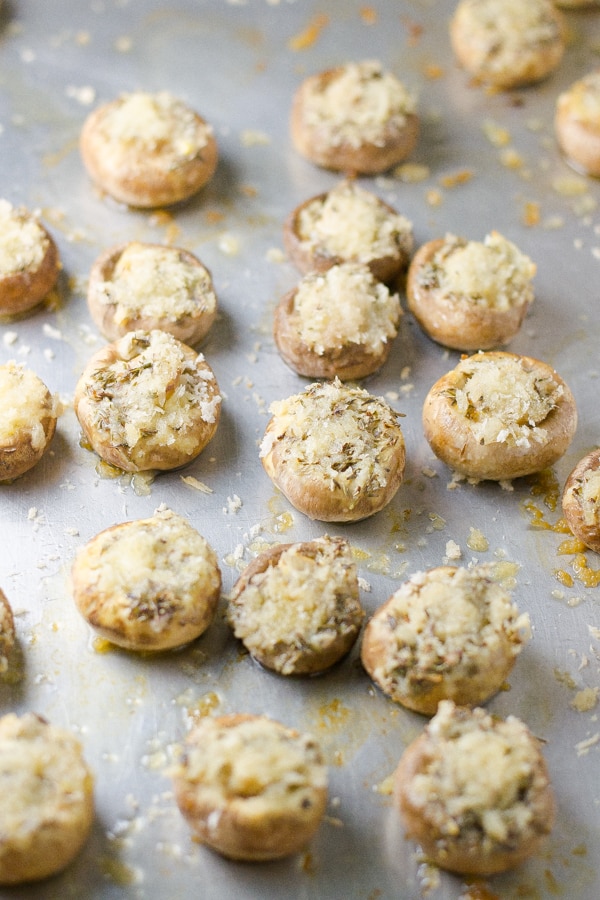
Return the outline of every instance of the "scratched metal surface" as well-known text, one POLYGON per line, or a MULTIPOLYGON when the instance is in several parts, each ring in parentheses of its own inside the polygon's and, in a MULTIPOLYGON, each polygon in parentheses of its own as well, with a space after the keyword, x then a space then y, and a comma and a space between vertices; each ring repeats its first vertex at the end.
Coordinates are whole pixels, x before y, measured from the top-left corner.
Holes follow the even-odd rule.
POLYGON ((161 3, 156 0, 6 0, 0 10, 0 195, 40 210, 58 242, 64 265, 58 302, 25 320, 0 326, 0 360, 23 359, 67 404, 50 452, 34 470, 0 492, 0 582, 17 614, 19 657, 11 678, 0 684, 0 712, 34 710, 80 734, 96 779, 97 819, 91 839, 74 865, 49 883, 0 893, 21 900, 74 897, 173 900, 197 894, 208 900, 235 897, 455 899, 470 896, 590 899, 598 897, 600 779, 597 708, 579 712, 573 705, 581 689, 598 687, 600 644, 588 627, 598 625, 598 589, 557 581, 556 569, 573 576, 570 556, 557 556, 561 535, 533 529, 524 504, 531 501, 551 524, 559 515, 545 504, 576 462, 598 439, 600 184, 576 177, 560 158, 551 133, 556 93, 595 64, 600 46, 600 13, 568 14, 570 45, 560 70, 540 86, 508 96, 473 87, 453 62, 446 37, 450 0, 290 2, 195 0, 161 3), (405 483, 388 509, 361 524, 327 528, 293 511, 263 474, 257 451, 272 401, 299 391, 306 384, 280 362, 270 334, 273 304, 299 277, 281 255, 281 224, 290 209, 338 180, 296 156, 287 137, 290 96, 302 76, 344 60, 378 57, 418 93, 424 129, 412 161, 428 168, 425 180, 407 184, 391 176, 363 182, 413 221, 417 244, 450 231, 478 239, 494 227, 516 242, 538 264, 535 305, 512 349, 552 363, 573 389, 582 416, 574 444, 546 481, 518 482, 510 492, 492 484, 446 489, 451 475, 430 453, 421 432, 420 411, 426 391, 457 359, 423 337, 407 313, 389 362, 364 385, 402 411, 408 457, 405 483), (385 787, 401 752, 425 724, 372 689, 354 651, 335 670, 319 678, 286 680, 261 669, 240 653, 220 614, 201 640, 179 652, 153 657, 102 650, 74 609, 67 585, 75 550, 105 526, 151 514, 162 502, 189 518, 219 553, 225 591, 264 541, 309 539, 326 532, 346 535, 358 552, 364 608, 371 614, 396 588, 404 575, 443 562, 448 539, 460 545, 465 566, 475 559, 514 562, 518 604, 531 615, 535 637, 515 665, 509 688, 489 703, 494 712, 518 714, 543 739, 558 798, 558 822, 544 853, 513 873, 494 879, 470 894, 462 879, 429 872, 403 835, 385 787), (213 272, 221 314, 203 348, 226 398, 218 436, 187 471, 161 475, 144 495, 126 480, 101 477, 94 456, 79 445, 79 430, 69 400, 86 360, 102 343, 86 311, 85 282, 94 257, 112 243, 132 239, 167 241, 192 249, 213 272), (327 819, 307 852, 282 863, 254 866, 230 863, 193 844, 174 803, 164 768, 193 717, 211 710, 265 712, 320 738, 330 765, 331 801, 327 819), (135 88, 171 90, 194 106, 215 126, 222 157, 214 180, 195 200, 167 214, 133 212, 96 195, 83 170, 76 147, 81 124, 93 105, 135 88), (469 549, 473 527, 487 539, 488 550, 469 549), (205 494, 181 480, 189 474, 213 490, 205 494))

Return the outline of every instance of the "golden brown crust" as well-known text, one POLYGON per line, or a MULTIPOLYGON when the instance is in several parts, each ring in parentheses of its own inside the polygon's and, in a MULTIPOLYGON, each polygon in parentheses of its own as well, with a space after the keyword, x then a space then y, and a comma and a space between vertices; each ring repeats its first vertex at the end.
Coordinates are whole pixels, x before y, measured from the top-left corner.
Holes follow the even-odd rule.
POLYGON ((401 313, 399 298, 389 293, 383 284, 378 284, 367 267, 350 264, 330 267, 323 275, 315 272, 307 274, 299 286, 289 292, 281 299, 274 312, 273 331, 275 343, 282 358, 298 374, 313 378, 338 378, 343 381, 361 379, 377 371, 386 362, 392 347, 401 313), (306 299, 310 302, 310 310, 303 312, 306 299))
POLYGON ((563 379, 547 364, 539 360, 502 351, 490 351, 465 358, 432 386, 424 402, 423 413, 424 434, 435 454, 452 469, 461 475, 478 480, 508 480, 537 472, 555 463, 564 453, 571 442, 577 426, 577 411, 574 397, 563 379), (471 378, 483 374, 482 364, 489 373, 499 373, 495 384, 487 384, 479 397, 469 397, 471 378), (540 409, 533 424, 529 402, 533 399, 540 409))
POLYGON ((95 261, 90 271, 87 296, 88 307, 93 320, 106 339, 113 342, 131 331, 160 329, 168 332, 184 343, 194 347, 206 336, 216 317, 217 307, 210 273, 195 255, 184 249, 155 244, 129 242, 107 249, 95 261), (138 286, 134 284, 135 273, 132 269, 138 261, 147 267, 153 256, 155 272, 145 274, 143 283, 138 286), (119 264, 127 253, 135 254, 124 274, 119 269, 119 264), (174 276, 178 281, 173 284, 169 295, 169 270, 175 268, 174 276), (174 308, 173 294, 177 296, 181 308, 174 308), (147 302, 143 303, 144 291, 149 295, 147 302))
POLYGON ((410 104, 402 111, 396 110, 378 124, 376 132, 360 134, 360 123, 349 136, 346 129, 353 120, 355 108, 364 104, 367 96, 363 91, 370 82, 381 80, 384 74, 377 63, 358 63, 332 68, 306 78, 294 94, 290 121, 291 137, 297 152, 318 166, 350 175, 363 174, 371 175, 383 172, 407 158, 412 152, 417 142, 420 126, 419 118, 410 104), (314 98, 323 97, 340 78, 350 70, 357 70, 357 90, 348 98, 340 96, 334 104, 336 121, 332 120, 327 112, 314 115, 314 98))
MULTIPOLYGON (((333 266, 346 262, 364 263, 368 265, 374 277, 385 283, 390 283, 402 273, 408 264, 414 243, 411 224, 403 217, 399 217, 395 209, 376 195, 359 188, 352 182, 343 182, 332 190, 310 198, 297 206, 286 218, 283 228, 284 245, 290 259, 303 275, 312 271, 323 273, 333 266), (393 246, 383 252, 373 247, 366 246, 358 253, 334 252, 325 239, 308 239, 302 232, 301 223, 303 215, 309 208, 319 206, 323 207, 345 188, 361 197, 369 200, 377 206, 383 220, 398 222, 399 226, 392 236, 393 246)), ((353 221, 346 221, 346 226, 354 225, 353 221)), ((378 236, 373 235, 373 241, 378 236)))
POLYGON ((563 16, 551 0, 494 0, 460 0, 449 26, 451 44, 457 59, 464 69, 480 81, 502 90, 508 90, 534 83, 544 79, 559 66, 565 51, 565 30, 563 16))
POLYGON ((348 653, 358 636, 364 616, 359 599, 358 576, 349 545, 344 539, 326 537, 311 541, 275 545, 260 553, 246 568, 236 583, 229 599, 228 618, 237 637, 241 639, 254 658, 263 665, 285 675, 306 675, 321 672, 332 666, 348 653))
POLYGON ((486 701, 501 688, 530 633, 528 615, 519 616, 508 592, 495 580, 492 567, 480 566, 467 570, 443 565, 414 575, 377 610, 365 628, 361 651, 362 664, 376 684, 392 699, 408 708, 425 715, 434 715, 441 700, 450 699, 462 706, 474 706, 486 701))
POLYGON ((489 350, 509 343, 519 330, 533 297, 533 291, 524 291, 520 300, 500 308, 490 304, 478 302, 476 297, 445 292, 436 279, 432 264, 437 254, 447 248, 449 243, 447 238, 439 238, 422 245, 413 258, 408 270, 406 292, 409 308, 427 335, 444 346, 461 351, 489 350))
POLYGON ((70 732, 51 725, 39 716, 28 713, 20 717, 9 713, 0 720, 0 767, 3 801, 0 807, 0 885, 14 885, 44 879, 62 871, 77 855, 88 837, 94 817, 93 778, 83 758, 80 744, 70 732))
POLYGON ((202 536, 184 519, 166 509, 149 518, 119 524, 100 532, 78 551, 71 570, 71 581, 73 597, 78 610, 90 625, 104 638, 119 646, 136 651, 160 651, 182 646, 198 638, 212 622, 220 594, 221 576, 215 553, 202 536))
POLYGON ((562 496, 562 505, 563 513, 568 524, 575 537, 595 552, 600 552, 600 449, 597 448, 584 456, 577 464, 566 479, 562 496))
MULTIPOLYGON (((37 229, 36 241, 40 248, 39 258, 33 263, 28 262, 13 271, 0 272, 0 319, 18 317, 28 314, 32 311, 45 299, 56 283, 61 269, 61 265, 58 248, 52 236, 36 216, 24 209, 12 209, 7 206, 7 214, 16 222, 20 222, 24 225, 33 226, 37 229)), ((0 246, 3 239, 0 235, 0 246)))
POLYGON ((179 764, 173 774, 176 801, 182 814, 190 826, 196 839, 228 858, 255 862, 279 859, 301 850, 316 833, 325 811, 327 799, 327 774, 320 751, 314 740, 263 716, 233 714, 202 720, 187 737, 179 764))
POLYGON ((600 70, 595 70, 573 84, 557 98, 554 123, 556 138, 560 148, 569 163, 578 170, 588 175, 600 176, 600 70))
POLYGON ((48 448, 55 432, 58 417, 57 400, 38 377, 22 365, 12 361, 0 367, 0 383, 2 387, 0 394, 0 483, 12 481, 26 473, 38 463, 48 448))
POLYGON ((310 518, 322 521, 357 521, 379 512, 390 502, 402 482, 405 462, 405 443, 396 413, 382 400, 359 388, 346 386, 337 381, 309 385, 303 393, 271 405, 272 417, 267 426, 260 453, 264 469, 275 484, 295 507, 310 518))
POLYGON ((461 797, 463 777, 457 778, 460 765, 449 761, 455 745, 459 748, 461 735, 456 725, 453 733, 435 734, 439 712, 422 733, 404 751, 394 775, 394 801, 403 821, 408 837, 418 843, 428 858, 443 869, 466 875, 493 875, 517 866, 538 851, 554 824, 555 802, 546 764, 537 741, 517 719, 493 720, 480 709, 470 710, 455 707, 449 700, 439 706, 443 716, 459 723, 474 722, 470 733, 482 739, 482 750, 489 737, 489 757, 469 760, 469 734, 463 752, 465 767, 472 766, 472 785, 461 797), (495 776, 491 756, 495 734, 499 735, 499 748, 505 759, 512 755, 511 736, 519 741, 526 761, 503 778, 502 791, 493 784, 495 776), (485 801, 476 796, 472 786, 484 785, 485 801))
POLYGON ((156 330, 149 332, 133 332, 99 350, 87 364, 76 386, 74 398, 74 409, 85 435, 94 451, 108 463, 129 472, 173 469, 188 463, 204 449, 216 432, 220 416, 221 399, 214 373, 203 356, 165 332, 156 330))
POLYGON ((200 115, 166 92, 155 94, 133 92, 101 105, 88 116, 81 131, 80 148, 83 162, 92 180, 104 191, 118 201, 134 207, 151 208, 177 203, 194 195, 210 180, 217 166, 218 150, 212 129, 200 115), (123 106, 133 111, 125 132, 114 128, 114 116, 123 106), (144 106, 138 128, 136 118, 142 102, 144 106), (176 133, 181 125, 183 129, 180 136, 176 133), (156 136, 157 122, 161 126, 156 136))

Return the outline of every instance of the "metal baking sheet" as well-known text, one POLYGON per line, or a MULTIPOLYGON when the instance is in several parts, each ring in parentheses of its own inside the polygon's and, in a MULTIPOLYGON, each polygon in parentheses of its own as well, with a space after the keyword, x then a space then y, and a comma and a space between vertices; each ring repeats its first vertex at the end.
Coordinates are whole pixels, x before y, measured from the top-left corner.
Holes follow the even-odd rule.
MULTIPOLYGON (((0 582, 17 615, 19 665, 0 685, 0 712, 34 710, 79 733, 96 779, 97 818, 91 838, 77 861, 62 875, 43 884, 0 893, 10 898, 138 898, 144 900, 247 898, 516 898, 594 900, 599 896, 600 727, 594 697, 599 685, 598 588, 585 586, 572 569, 572 556, 558 554, 564 535, 531 526, 534 517, 550 525, 560 516, 555 497, 576 460, 598 443, 600 184, 573 173, 557 152, 551 128, 558 92, 597 64, 600 47, 600 12, 568 13, 568 49, 558 72, 534 88, 503 95, 474 86, 452 60, 447 33, 452 0, 327 0, 231 0, 52 0, 6 0, 0 8, 0 195, 39 210, 58 242, 64 266, 57 298, 25 320, 0 325, 0 361, 24 360, 66 404, 51 451, 32 472, 0 490, 0 582), (337 183, 337 177, 297 157, 290 144, 287 119, 292 93, 302 77, 337 63, 360 58, 378 58, 417 92, 423 125, 411 180, 392 174, 362 181, 412 221, 417 244, 452 231, 477 240, 496 228, 537 262, 536 303, 511 349, 549 361, 571 386, 579 406, 580 422, 574 443, 550 474, 517 482, 510 491, 493 484, 449 486, 451 473, 431 455, 421 431, 421 407, 428 388, 458 360, 423 336, 407 312, 388 364, 364 385, 400 410, 407 446, 407 479, 389 508, 360 524, 332 527, 304 519, 272 487, 257 457, 271 402, 300 391, 306 383, 281 363, 270 335, 273 305, 299 278, 282 251, 282 222, 293 206, 337 183), (309 679, 284 679, 260 668, 241 652, 220 613, 203 638, 179 652, 148 657, 100 645, 74 609, 67 584, 76 549, 109 524, 150 515, 161 503, 188 517, 217 550, 227 592, 245 563, 268 542, 309 539, 327 532, 347 536, 357 552, 365 610, 371 614, 410 573, 444 562, 448 540, 461 547, 461 564, 499 560, 514 573, 516 599, 532 618, 534 634, 503 691, 488 704, 496 714, 518 714, 543 741, 558 800, 558 820, 544 852, 516 871, 478 885, 429 869, 403 835, 389 797, 389 778, 406 744, 420 733, 426 720, 395 705, 373 688, 360 665, 357 648, 329 674, 309 679), (146 492, 126 478, 109 479, 96 470, 96 457, 83 447, 70 400, 86 359, 103 344, 86 311, 85 283, 93 259, 110 244, 133 239, 169 242, 193 250, 212 271, 221 312, 203 348, 226 398, 217 437, 187 470, 160 475, 146 492), (330 765, 330 802, 326 820, 307 852, 275 864, 232 864, 193 843, 175 804, 164 766, 195 717, 212 712, 260 711, 319 737, 330 765), (153 213, 128 210, 95 193, 82 167, 76 143, 84 118, 96 104, 135 88, 172 91, 214 124, 222 155, 215 179, 194 200, 174 210, 153 213)), ((588 569, 600 569, 599 556, 588 553, 588 569)))

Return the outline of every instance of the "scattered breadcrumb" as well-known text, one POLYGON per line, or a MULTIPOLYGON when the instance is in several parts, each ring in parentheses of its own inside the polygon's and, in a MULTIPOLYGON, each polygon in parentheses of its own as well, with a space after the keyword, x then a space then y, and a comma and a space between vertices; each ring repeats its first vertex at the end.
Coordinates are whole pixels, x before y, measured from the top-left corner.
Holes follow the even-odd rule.
POLYGON ((203 493, 209 494, 213 493, 213 489, 204 483, 193 476, 180 476, 182 482, 195 489, 203 493))
POLYGON ((594 735, 575 744, 575 748, 578 756, 586 755, 592 747, 596 745, 600 742, 600 733, 596 732, 594 735))
POLYGON ((587 687, 577 692, 570 702, 570 706, 579 712, 587 712, 593 709, 597 705, 600 691, 600 687, 587 687))
POLYGON ((271 137, 263 131, 247 129, 242 132, 240 138, 241 142, 244 147, 267 145, 271 144, 271 137))
POLYGON ((453 540, 448 540, 446 544, 446 558, 449 560, 457 560, 462 558, 462 551, 458 543, 453 540))
POLYGON ((238 495, 234 494, 233 496, 227 498, 227 505, 223 509, 224 514, 230 514, 237 513, 242 506, 242 501, 238 495))

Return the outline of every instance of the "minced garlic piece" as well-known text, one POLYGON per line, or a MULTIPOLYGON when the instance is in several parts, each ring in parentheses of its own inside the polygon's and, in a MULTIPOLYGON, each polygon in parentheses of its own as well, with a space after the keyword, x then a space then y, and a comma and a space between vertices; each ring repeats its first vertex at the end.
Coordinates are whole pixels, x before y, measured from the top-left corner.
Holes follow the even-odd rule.
POLYGON ((255 821, 274 809, 278 811, 306 809, 309 816, 313 792, 327 787, 327 771, 316 743, 311 736, 298 733, 264 717, 251 717, 242 720, 232 727, 222 727, 217 720, 206 716, 196 727, 185 744, 180 762, 173 771, 174 776, 202 793, 204 805, 215 804, 215 827, 219 819, 219 811, 226 804, 237 800, 243 802, 246 815, 255 821))
POLYGON ((200 309, 213 313, 217 302, 209 272, 201 265, 191 263, 175 248, 131 242, 119 257, 109 277, 98 286, 98 297, 103 303, 116 305, 113 321, 120 326, 142 314, 149 317, 166 318, 170 321, 177 322, 187 315, 197 314, 200 309))
POLYGON ((309 273, 300 283, 294 297, 294 317, 301 340, 313 351, 321 355, 332 348, 339 348, 351 344, 363 345, 375 354, 382 352, 383 345, 397 335, 397 324, 401 314, 400 300, 397 294, 391 294, 386 286, 374 278, 369 268, 363 265, 348 263, 332 267, 323 274, 309 273))
POLYGON ((326 252, 330 255, 365 263, 382 257, 403 258, 412 251, 413 243, 412 223, 405 217, 392 212, 377 196, 350 181, 342 181, 325 195, 303 206, 296 223, 296 230, 301 242, 314 252, 326 252))
POLYGON ((428 753, 426 771, 415 774, 409 787, 411 801, 417 806, 427 807, 429 819, 435 827, 450 838, 457 836, 462 830, 474 830, 483 836, 482 847, 484 852, 498 843, 512 845, 531 825, 535 814, 527 798, 535 786, 539 764, 539 751, 535 741, 524 724, 514 716, 499 721, 482 709, 462 710, 449 701, 442 701, 428 727, 432 748, 428 753))
POLYGON ((543 443, 547 433, 541 425, 555 407, 563 393, 563 387, 551 377, 541 377, 535 370, 528 370, 517 357, 505 356, 499 358, 476 354, 462 364, 461 386, 455 389, 455 400, 457 411, 467 418, 472 432, 481 444, 508 442, 517 446, 530 446, 532 441, 543 443))
POLYGON ((139 91, 121 95, 114 103, 107 106, 106 111, 99 123, 106 140, 103 152, 109 156, 114 153, 120 156, 122 145, 130 145, 151 153, 160 152, 164 156, 171 154, 174 166, 198 156, 207 143, 207 139, 212 127, 206 124, 200 128, 197 117, 185 104, 166 91, 151 93, 139 91))
POLYGON ((372 396, 366 390, 345 385, 336 378, 333 382, 313 383, 302 393, 271 404, 272 427, 268 428, 260 447, 260 457, 266 456, 278 442, 283 451, 286 467, 322 480, 333 491, 336 487, 342 489, 350 501, 357 499, 364 493, 371 494, 385 487, 388 482, 389 470, 382 459, 402 438, 396 414, 383 399, 372 396))
POLYGON ((292 545, 282 552, 275 564, 252 576, 240 592, 235 594, 229 605, 228 617, 236 635, 253 655, 282 657, 275 667, 282 675, 295 673, 297 660, 310 651, 325 650, 347 633, 356 634, 363 616, 358 597, 357 573, 350 546, 343 542, 325 537, 314 543, 316 552, 307 553, 301 544, 292 545))
POLYGON ((8 200, 0 199, 0 277, 5 277, 24 272, 36 271, 42 263, 48 247, 48 240, 47 236, 34 217, 22 208, 14 208, 8 200))
POLYGON ((58 415, 58 398, 50 395, 47 388, 37 375, 25 368, 24 364, 10 361, 0 367, 0 443, 6 447, 13 440, 23 441, 25 436, 29 441, 33 450, 37 451, 44 447, 48 440, 43 420, 58 415))
POLYGON ((305 98, 305 117, 307 125, 327 132, 330 145, 348 144, 357 147, 369 142, 380 145, 384 132, 393 129, 401 129, 405 124, 407 115, 415 112, 416 100, 392 73, 383 71, 381 64, 377 61, 344 64, 335 76, 324 83, 318 82, 305 98))
POLYGON ((536 271, 536 265, 512 243, 497 232, 493 231, 485 237, 484 242, 470 241, 450 235, 446 236, 443 246, 436 252, 429 263, 423 266, 418 279, 421 285, 441 290, 445 295, 459 298, 475 304, 498 310, 504 310, 528 300, 533 300, 533 291, 531 281, 536 271))

